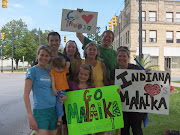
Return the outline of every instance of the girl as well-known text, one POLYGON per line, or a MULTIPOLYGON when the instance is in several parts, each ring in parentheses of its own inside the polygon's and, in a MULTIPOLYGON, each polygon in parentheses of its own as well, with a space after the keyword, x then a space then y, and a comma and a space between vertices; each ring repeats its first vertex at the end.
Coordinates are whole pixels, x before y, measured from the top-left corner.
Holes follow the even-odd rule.
POLYGON ((58 56, 56 57, 52 60, 51 66, 53 70, 52 69, 50 73, 49 73, 51 77, 52 87, 54 95, 58 96, 56 98, 56 109, 58 118, 57 127, 58 128, 60 128, 62 125, 62 116, 64 115, 63 106, 63 101, 59 101, 59 98, 61 98, 61 95, 65 95, 66 90, 69 89, 69 86, 68 86, 66 74, 69 73, 70 62, 66 62, 66 61, 63 56, 58 56))
MULTIPOLYGON (((93 88, 94 88, 93 72, 92 67, 93 66, 86 64, 82 64, 84 65, 81 65, 77 73, 77 75, 75 79, 75 81, 72 81, 68 82, 69 86, 69 90, 71 91, 84 89, 93 88)), ((68 135, 67 124, 63 124, 63 130, 62 134, 64 135, 68 135)))

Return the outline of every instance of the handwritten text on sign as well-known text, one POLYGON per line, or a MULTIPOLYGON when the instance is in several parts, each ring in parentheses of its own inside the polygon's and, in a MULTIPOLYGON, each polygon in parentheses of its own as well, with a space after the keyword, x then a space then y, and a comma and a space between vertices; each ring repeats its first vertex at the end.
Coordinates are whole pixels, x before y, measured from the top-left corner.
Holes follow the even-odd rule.
POLYGON ((66 115, 68 126, 68 131, 70 135, 77 134, 79 135, 84 134, 90 134, 99 132, 108 131, 120 128, 124 127, 123 126, 123 121, 122 112, 121 108, 120 97, 117 91, 118 86, 116 85, 112 85, 114 86, 108 86, 104 87, 94 88, 86 90, 80 90, 69 92, 67 92, 68 99, 65 102, 65 107, 66 115))
POLYGON ((80 12, 76 10, 71 10, 63 9, 62 13, 61 28, 62 31, 67 31, 83 33, 92 33, 92 34, 96 33, 97 17, 97 12, 90 12, 84 11, 80 12))
POLYGON ((163 114, 169 114, 169 105, 170 85, 170 72, 162 71, 151 71, 146 73, 144 70, 128 70, 116 69, 115 74, 115 84, 117 84, 120 86, 121 94, 122 109, 123 111, 134 112, 145 112, 163 114))

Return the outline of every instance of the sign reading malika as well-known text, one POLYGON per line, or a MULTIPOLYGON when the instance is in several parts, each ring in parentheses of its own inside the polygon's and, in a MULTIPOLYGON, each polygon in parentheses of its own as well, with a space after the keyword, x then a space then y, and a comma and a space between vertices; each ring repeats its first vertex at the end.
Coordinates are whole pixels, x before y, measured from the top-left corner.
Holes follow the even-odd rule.
POLYGON ((170 80, 171 80, 170 76, 170 72, 162 71, 154 71, 146 72, 143 70, 128 70, 116 69, 115 74, 115 84, 117 84, 120 86, 122 107, 122 111, 133 112, 146 112, 151 113, 164 114, 168 115, 169 113, 169 105, 170 85, 170 80))

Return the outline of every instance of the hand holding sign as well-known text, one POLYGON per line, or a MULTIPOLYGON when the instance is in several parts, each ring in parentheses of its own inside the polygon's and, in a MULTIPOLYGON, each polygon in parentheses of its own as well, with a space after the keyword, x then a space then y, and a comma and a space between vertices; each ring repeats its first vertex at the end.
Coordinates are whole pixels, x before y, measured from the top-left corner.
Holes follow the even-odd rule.
POLYGON ((67 31, 83 33, 90 33, 94 34, 96 32, 97 18, 97 12, 91 12, 83 11, 82 9, 72 10, 63 9, 62 13, 61 28, 62 31, 67 31))

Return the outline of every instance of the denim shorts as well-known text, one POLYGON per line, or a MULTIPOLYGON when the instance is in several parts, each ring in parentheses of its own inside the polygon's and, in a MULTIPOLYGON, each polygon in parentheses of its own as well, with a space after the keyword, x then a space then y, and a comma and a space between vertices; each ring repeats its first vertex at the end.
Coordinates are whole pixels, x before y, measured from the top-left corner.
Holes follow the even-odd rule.
POLYGON ((56 108, 54 107, 50 107, 52 108, 38 109, 33 109, 33 115, 37 123, 38 127, 38 129, 54 130, 56 130, 57 118, 56 108))

